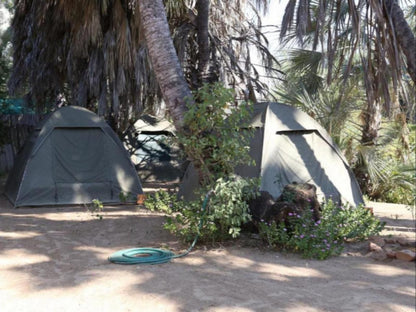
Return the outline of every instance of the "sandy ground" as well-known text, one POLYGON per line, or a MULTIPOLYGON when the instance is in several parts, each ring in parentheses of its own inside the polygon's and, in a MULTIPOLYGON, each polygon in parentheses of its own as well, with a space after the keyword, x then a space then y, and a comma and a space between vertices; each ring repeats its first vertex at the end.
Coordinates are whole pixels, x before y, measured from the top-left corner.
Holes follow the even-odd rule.
MULTIPOLYGON (((349 245, 341 256, 322 261, 305 260, 296 255, 275 252, 252 247, 243 240, 224 246, 208 247, 200 246, 189 255, 161 265, 118 265, 108 262, 107 256, 121 249, 139 247, 166 247, 178 253, 186 248, 162 228, 163 216, 130 206, 106 207, 101 221, 81 207, 51 208, 25 208, 13 209, 2 196, 0 202, 0 312, 65 311, 123 311, 308 311, 415 311, 415 262, 405 262, 398 259, 377 261, 368 256, 367 243, 349 245)), ((384 234, 414 237, 414 221, 409 210, 402 206, 377 204, 373 203, 375 214, 389 223, 384 234)))

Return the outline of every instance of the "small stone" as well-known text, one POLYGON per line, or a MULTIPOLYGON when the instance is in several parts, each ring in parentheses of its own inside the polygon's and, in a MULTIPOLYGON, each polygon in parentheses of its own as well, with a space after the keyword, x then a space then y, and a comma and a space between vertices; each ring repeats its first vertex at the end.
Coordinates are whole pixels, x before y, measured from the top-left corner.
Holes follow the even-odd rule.
POLYGON ((401 250, 396 252, 396 258, 400 260, 409 261, 415 261, 416 257, 416 253, 410 250, 401 250))
POLYGON ((385 239, 381 237, 373 237, 369 240, 380 247, 384 247, 386 243, 385 239))
POLYGON ((380 248, 380 250, 374 251, 372 252, 370 256, 372 259, 379 260, 383 260, 387 259, 387 255, 385 251, 384 250, 380 248))
POLYGON ((369 242, 369 250, 374 252, 378 252, 382 251, 382 249, 379 245, 375 244, 377 243, 369 242))
POLYGON ((396 251, 392 250, 394 249, 388 248, 386 248, 384 249, 387 257, 392 259, 396 258, 396 251))

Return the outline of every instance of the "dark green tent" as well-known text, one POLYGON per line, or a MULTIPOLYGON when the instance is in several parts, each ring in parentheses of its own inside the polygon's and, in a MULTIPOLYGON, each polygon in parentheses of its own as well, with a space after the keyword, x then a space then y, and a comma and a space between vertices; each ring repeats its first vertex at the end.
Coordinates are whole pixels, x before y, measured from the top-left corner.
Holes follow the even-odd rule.
MULTIPOLYGON (((255 134, 250 144, 250 154, 257 164, 253 166, 241 166, 236 169, 236 174, 245 177, 261 177, 261 190, 268 191, 275 199, 280 195, 284 186, 293 182, 302 183, 310 183, 317 186, 317 194, 319 200, 332 197, 335 201, 347 202, 354 206, 364 203, 361 192, 355 177, 342 153, 322 126, 307 114, 298 109, 287 105, 275 103, 263 103, 255 105, 254 112, 250 124, 255 130, 255 134)), ((198 183, 195 170, 189 167, 181 184, 179 195, 188 198, 192 198, 192 193, 198 183)))
POLYGON ((132 202, 138 194, 142 193, 142 188, 136 172, 127 152, 117 136, 105 121, 89 110, 75 106, 67 106, 59 109, 54 112, 37 126, 21 151, 17 156, 13 169, 9 174, 5 189, 5 194, 15 207, 24 206, 57 205, 90 203, 94 198, 106 203, 120 203, 119 194, 130 194, 129 198, 132 202))
POLYGON ((131 156, 132 161, 135 166, 137 171, 144 186, 156 186, 179 183, 180 179, 183 175, 187 162, 181 156, 180 149, 174 141, 175 131, 174 125, 164 118, 152 116, 147 114, 140 117, 128 131, 123 140, 125 145, 131 156))

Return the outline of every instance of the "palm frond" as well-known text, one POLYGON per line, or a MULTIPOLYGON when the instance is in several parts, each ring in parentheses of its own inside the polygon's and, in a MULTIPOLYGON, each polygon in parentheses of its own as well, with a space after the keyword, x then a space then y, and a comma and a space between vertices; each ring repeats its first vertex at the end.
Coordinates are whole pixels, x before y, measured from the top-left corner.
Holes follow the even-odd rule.
MULTIPOLYGON (((56 104, 55 100, 58 95, 64 95, 67 102, 97 109, 101 115, 112 116, 116 119, 117 127, 123 128, 143 110, 158 111, 163 105, 157 83, 148 56, 140 24, 139 1, 113 0, 86 1, 76 0, 72 1, 56 0, 17 0, 13 24, 14 64, 9 86, 10 91, 16 94, 29 93, 39 110, 49 110, 56 104)), ((269 72, 269 76, 278 77, 279 71, 272 69, 278 67, 278 62, 268 50, 268 43, 261 31, 260 13, 252 20, 248 20, 245 14, 246 5, 251 5, 254 11, 267 9, 268 0, 245 1, 233 0, 228 2, 216 1, 210 2, 209 26, 211 42, 209 54, 210 61, 209 67, 213 80, 220 79, 230 86, 235 86, 242 96, 250 90, 257 90, 268 96, 268 86, 261 81, 261 75, 252 61, 251 52, 246 48, 252 44, 259 52, 266 68, 272 68, 269 72)), ((166 0, 165 6, 179 57, 189 84, 193 86, 193 80, 198 70, 198 55, 199 51, 195 19, 198 15, 195 0, 176 1, 166 0)))

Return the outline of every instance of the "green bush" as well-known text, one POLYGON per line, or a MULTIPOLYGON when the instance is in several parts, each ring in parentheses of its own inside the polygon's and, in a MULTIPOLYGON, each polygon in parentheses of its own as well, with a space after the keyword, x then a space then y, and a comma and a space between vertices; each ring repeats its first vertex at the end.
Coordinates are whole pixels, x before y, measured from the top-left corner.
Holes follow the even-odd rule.
POLYGON ((370 236, 378 234, 383 228, 384 224, 374 217, 369 211, 362 206, 355 208, 347 206, 337 206, 330 200, 323 206, 321 219, 315 222, 313 218, 313 210, 306 210, 302 215, 289 213, 288 221, 277 224, 273 222, 269 224, 262 222, 259 225, 260 236, 272 247, 296 251, 301 253, 303 257, 323 260, 331 256, 340 254, 343 249, 343 242, 346 240, 364 240, 370 236))
POLYGON ((366 239, 371 236, 379 234, 384 227, 385 222, 382 222, 377 218, 367 209, 362 204, 355 208, 348 205, 338 206, 330 200, 323 206, 321 221, 330 225, 338 227, 338 238, 342 240, 357 241, 361 241, 366 239))
POLYGON ((200 191, 200 196, 198 200, 190 201, 178 200, 174 194, 170 194, 165 191, 160 191, 148 197, 145 202, 145 207, 151 210, 157 210, 167 213, 167 220, 164 226, 165 228, 187 242, 192 241, 198 233, 200 241, 220 241, 225 239, 238 237, 241 230, 241 225, 251 220, 251 216, 249 212, 248 201, 257 195, 258 183, 258 179, 245 179, 233 176, 227 178, 220 178, 213 184, 211 188, 214 192, 209 199, 209 203, 204 212, 203 207, 203 202, 206 195, 206 191, 200 191), (202 227, 198 228, 202 217, 203 219, 202 227))
POLYGON ((235 103, 233 90, 224 88, 221 84, 206 84, 193 95, 197 103, 188 106, 188 110, 184 117, 184 128, 187 130, 177 134, 177 138, 179 145, 184 147, 184 152, 188 158, 192 161, 200 176, 200 181, 203 186, 211 184, 219 178, 226 177, 234 172, 235 166, 242 164, 248 164, 253 162, 249 155, 249 140, 252 133, 250 130, 244 131, 242 129, 247 128, 252 105, 248 103, 235 103))
POLYGON ((179 206, 179 201, 176 200, 176 194, 171 193, 164 190, 160 190, 156 192, 147 196, 146 200, 145 198, 144 206, 148 209, 152 211, 157 211, 166 213, 170 214, 174 211, 178 211, 183 207, 173 207, 174 204, 179 206))
POLYGON ((145 201, 145 205, 148 209, 162 211, 167 214, 167 221, 164 227, 186 241, 191 241, 199 233, 199 240, 214 241, 237 237, 240 233, 241 225, 251 219, 247 201, 258 193, 258 179, 243 179, 233 175, 234 169, 237 165, 254 163, 249 154, 249 140, 252 133, 247 127, 252 106, 248 103, 236 103, 233 90, 224 88, 221 84, 206 84, 194 94, 195 103, 188 105, 188 110, 184 116, 184 131, 177 134, 178 145, 184 147, 185 154, 191 160, 199 175, 200 188, 195 193, 197 200, 191 201, 178 200, 175 195, 162 191, 156 193, 145 201), (206 212, 202 211, 203 202, 206 194, 210 190, 214 190, 214 195, 210 197, 209 208, 206 212), (204 218, 201 229, 199 226, 202 216, 204 218))

